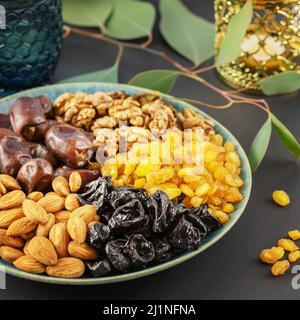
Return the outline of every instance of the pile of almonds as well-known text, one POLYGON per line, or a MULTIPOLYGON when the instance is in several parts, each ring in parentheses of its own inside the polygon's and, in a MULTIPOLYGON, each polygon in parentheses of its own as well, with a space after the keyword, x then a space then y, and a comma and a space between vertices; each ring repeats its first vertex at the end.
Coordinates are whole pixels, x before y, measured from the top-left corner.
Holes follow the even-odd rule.
POLYGON ((58 277, 81 277, 85 271, 85 266, 83 260, 93 260, 97 258, 97 252, 85 242, 89 226, 97 222, 96 207, 89 205, 81 206, 76 193, 80 189, 82 181, 79 173, 73 172, 68 180, 63 177, 56 177, 52 183, 53 191, 44 195, 40 192, 32 192, 26 197, 19 184, 13 177, 0 173, 0 255, 2 259, 23 271, 33 273, 41 274, 46 272, 49 276, 58 277))

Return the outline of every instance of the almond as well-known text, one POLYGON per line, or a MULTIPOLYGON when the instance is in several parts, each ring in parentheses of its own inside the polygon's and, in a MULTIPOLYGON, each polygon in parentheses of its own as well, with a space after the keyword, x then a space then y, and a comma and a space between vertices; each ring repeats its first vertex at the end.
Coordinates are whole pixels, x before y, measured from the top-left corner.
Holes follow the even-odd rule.
POLYGON ((67 196, 65 202, 65 209, 69 211, 73 211, 79 208, 80 206, 79 199, 77 194, 72 193, 67 196))
POLYGON ((31 240, 27 240, 27 243, 26 241, 25 245, 23 249, 23 253, 24 251, 25 255, 30 255, 29 250, 28 252, 28 248, 30 241, 31 240))
POLYGON ((37 236, 30 240, 30 242, 28 246, 28 251, 32 257, 33 257, 38 261, 48 266, 51 265, 55 265, 57 262, 57 254, 53 245, 51 241, 45 237, 37 236))
POLYGON ((13 262, 14 266, 19 269, 23 271, 31 273, 35 273, 39 274, 44 273, 46 269, 44 265, 29 255, 24 255, 13 262))
POLYGON ((20 190, 14 190, 16 191, 12 191, 4 195, 0 198, 0 210, 10 209, 17 208, 21 206, 26 197, 24 192, 20 190))
POLYGON ((67 179, 61 176, 56 176, 52 182, 52 187, 55 192, 59 195, 63 197, 67 197, 66 196, 71 193, 70 192, 69 184, 67 179))
POLYGON ((3 260, 9 263, 11 263, 17 259, 24 255, 25 254, 21 251, 17 249, 10 247, 6 246, 2 246, 0 249, 0 255, 3 260))
POLYGON ((27 241, 32 239, 32 238, 36 236, 36 230, 38 229, 35 229, 30 232, 25 234, 21 234, 20 236, 23 240, 27 241))
POLYGON ((16 208, 12 209, 0 211, 0 228, 7 228, 15 221, 23 217, 24 217, 23 209, 21 208, 16 208))
POLYGON ((53 244, 56 250, 58 257, 61 258, 68 256, 68 246, 70 239, 67 229, 67 227, 65 223, 56 223, 51 229, 49 234, 49 238, 53 244))
POLYGON ((37 202, 44 197, 44 196, 42 192, 35 191, 35 192, 30 193, 27 197, 27 199, 37 202))
POLYGON ((5 193, 6 195, 6 191, 7 192, 5 187, 1 181, 0 182, 0 194, 4 195, 5 193))
POLYGON ((65 222, 67 222, 68 221, 71 214, 71 212, 70 211, 62 210, 64 211, 60 211, 56 213, 55 212, 56 223, 65 222))
POLYGON ((46 273, 50 276, 57 277, 74 278, 78 278, 82 276, 84 274, 85 270, 85 266, 83 262, 79 259, 70 257, 66 257, 58 260, 57 264, 54 266, 48 266, 46 269, 46 273))
POLYGON ((82 217, 86 224, 88 224, 96 219, 96 215, 97 211, 96 207, 93 205, 85 205, 73 211, 70 217, 70 218, 77 217, 82 217))
POLYGON ((86 243, 79 244, 74 241, 71 241, 69 244, 68 249, 69 255, 73 257, 85 260, 93 260, 97 258, 98 256, 98 254, 96 250, 92 248, 86 243))
POLYGON ((72 172, 69 178, 69 183, 70 189, 72 193, 76 193, 81 187, 82 183, 82 179, 80 174, 77 171, 73 171, 75 172, 72 172))
POLYGON ((16 179, 9 175, 4 174, 0 174, 0 182, 4 185, 6 189, 11 190, 21 190, 21 186, 20 185, 16 179))
POLYGON ((1 245, 7 246, 19 249, 23 248, 24 244, 24 240, 23 239, 19 237, 15 237, 9 236, 6 234, 7 230, 5 229, 0 229, 0 241, 1 245))
POLYGON ((67 229, 70 236, 74 241, 80 244, 84 242, 85 242, 87 234, 87 229, 85 221, 81 217, 77 216, 76 217, 70 218, 67 223, 67 229))
POLYGON ((24 217, 20 219, 15 221, 11 224, 7 230, 6 234, 9 236, 14 236, 12 237, 23 235, 21 234, 26 234, 30 232, 35 229, 37 225, 29 219, 26 217, 24 217))
POLYGON ((41 236, 48 237, 49 235, 49 233, 52 227, 55 223, 55 221, 56 219, 54 214, 49 214, 49 219, 47 223, 45 224, 39 224, 37 228, 36 233, 37 236, 41 236))
POLYGON ((39 223, 44 224, 48 222, 49 218, 49 216, 46 210, 40 205, 34 201, 33 200, 25 199, 22 206, 24 214, 24 215, 33 222, 39 224, 39 223))
POLYGON ((64 209, 65 207, 65 199, 62 197, 56 194, 51 194, 47 195, 38 201, 38 204, 45 208, 46 211, 50 213, 55 213, 64 209))

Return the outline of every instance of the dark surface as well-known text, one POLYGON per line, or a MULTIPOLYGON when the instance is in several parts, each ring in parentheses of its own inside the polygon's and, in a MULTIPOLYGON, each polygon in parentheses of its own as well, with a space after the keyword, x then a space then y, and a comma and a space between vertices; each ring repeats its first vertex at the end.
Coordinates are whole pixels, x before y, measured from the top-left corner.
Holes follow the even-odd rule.
MULTIPOLYGON (((149 277, 119 284, 89 287, 61 287, 36 283, 7 276, 7 291, 0 291, 0 299, 299 299, 300 291, 292 290, 291 283, 293 275, 289 272, 281 278, 273 278, 270 273, 270 268, 259 263, 258 256, 261 249, 275 245, 278 239, 285 236, 289 230, 300 227, 300 167, 280 144, 274 135, 266 158, 254 177, 253 193, 247 208, 237 225, 223 238, 219 242, 199 256, 174 268, 149 277), (271 199, 272 190, 284 187, 290 194, 293 201, 289 207, 282 209, 273 205, 271 199)), ((62 54, 56 75, 56 80, 82 73, 108 67, 113 63, 115 49, 109 45, 77 36, 72 36, 64 42, 62 54)), ((220 121, 237 136, 246 150, 266 116, 262 112, 242 104, 226 111, 206 111, 220 121)), ((125 83, 135 74, 143 70, 170 67, 161 60, 143 52, 127 50, 121 64, 120 75, 121 82, 125 83)), ((300 116, 299 94, 268 99, 272 109, 300 140, 299 120, 300 116)), ((215 103, 219 100, 205 88, 183 78, 177 84, 173 91, 174 96, 194 97, 215 103)), ((204 1, 186 0, 185 2, 195 13, 213 19, 213 1, 204 1)), ((156 33, 154 46, 168 50, 160 36, 156 33)), ((213 71, 206 76, 213 82, 222 86, 213 71)))

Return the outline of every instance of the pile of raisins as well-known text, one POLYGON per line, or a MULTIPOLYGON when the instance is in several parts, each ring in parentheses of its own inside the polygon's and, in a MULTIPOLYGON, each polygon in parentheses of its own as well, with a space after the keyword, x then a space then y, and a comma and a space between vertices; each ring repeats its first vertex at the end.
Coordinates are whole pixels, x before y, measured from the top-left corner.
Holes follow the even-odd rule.
POLYGON ((96 261, 87 262, 87 268, 93 276, 98 277, 106 275, 112 271, 125 272, 144 268, 151 264, 168 261, 179 250, 196 250, 200 245, 201 240, 209 233, 220 227, 221 223, 208 212, 208 207, 204 206, 197 208, 189 209, 181 203, 173 203, 163 191, 157 191, 150 198, 144 189, 139 189, 128 186, 122 187, 114 187, 108 177, 102 177, 87 184, 79 196, 80 202, 84 205, 96 205, 101 222, 91 226, 88 233, 88 242, 90 246, 98 250, 100 258, 96 261))

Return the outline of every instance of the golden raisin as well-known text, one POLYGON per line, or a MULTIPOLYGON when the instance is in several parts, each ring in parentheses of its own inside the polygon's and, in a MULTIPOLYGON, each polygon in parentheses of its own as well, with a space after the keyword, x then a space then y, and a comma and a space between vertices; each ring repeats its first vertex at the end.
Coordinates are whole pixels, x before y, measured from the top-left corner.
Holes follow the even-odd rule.
POLYGON ((290 253, 289 252, 288 258, 291 263, 295 262, 300 259, 300 251, 298 250, 290 253))
POLYGON ((234 211, 234 207, 231 203, 227 203, 225 204, 224 204, 222 209, 225 213, 229 214, 233 212, 234 211))
POLYGON ((194 192, 191 187, 186 184, 181 184, 180 186, 182 193, 186 195, 187 196, 192 198, 194 196, 194 192))
POLYGON ((300 231, 298 230, 291 230, 293 231, 289 231, 288 234, 291 239, 295 241, 300 239, 300 231))
POLYGON ((280 276, 284 274, 289 268, 290 266, 290 262, 287 260, 282 260, 284 261, 279 261, 274 264, 271 269, 272 274, 275 276, 280 276))
POLYGON ((280 239, 278 242, 278 246, 283 248, 286 251, 293 252, 299 249, 298 247, 293 240, 289 239, 280 239))
POLYGON ((265 249, 260 253, 260 257, 261 261, 267 264, 273 264, 279 260, 284 256, 284 249, 280 247, 273 247, 270 249, 265 249))
POLYGON ((273 192, 273 199, 275 203, 281 206, 286 206, 290 204, 290 198, 286 192, 282 190, 277 190, 273 192))

